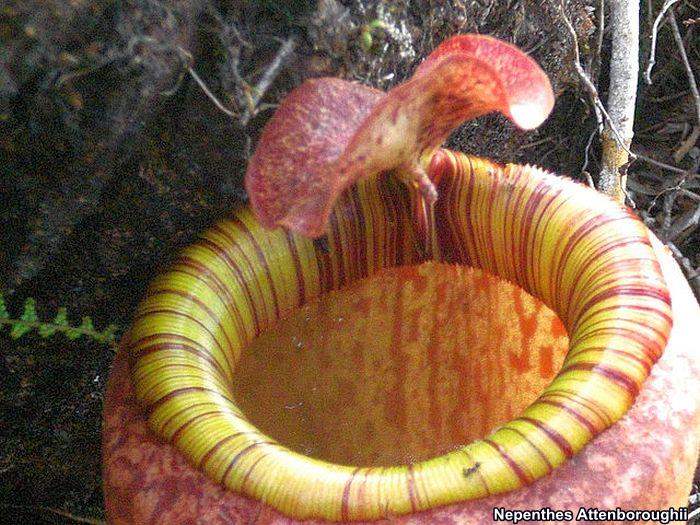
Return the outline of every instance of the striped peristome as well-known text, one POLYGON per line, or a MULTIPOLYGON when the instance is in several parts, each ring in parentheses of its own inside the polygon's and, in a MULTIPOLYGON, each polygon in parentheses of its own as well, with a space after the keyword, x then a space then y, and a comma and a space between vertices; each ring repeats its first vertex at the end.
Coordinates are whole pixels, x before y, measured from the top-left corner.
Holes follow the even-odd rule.
POLYGON ((138 311, 130 336, 133 383, 154 431, 181 451, 193 465, 221 484, 262 501, 292 517, 343 520, 370 519, 411 512, 512 490, 538 479, 569 458, 626 412, 665 346, 671 325, 669 295, 645 226, 626 209, 585 187, 530 166, 501 165, 441 149, 434 157, 429 171, 441 195, 420 229, 414 218, 416 203, 404 186, 385 175, 368 179, 345 191, 333 210, 326 244, 259 225, 247 207, 209 229, 197 243, 183 251, 169 271, 155 280, 138 311), (311 299, 389 267, 415 264, 428 259, 481 268, 523 288, 558 313, 570 336, 569 350, 557 377, 522 414, 485 437, 439 457, 406 465, 373 468, 328 463, 291 451, 248 423, 235 401, 231 386, 241 352, 257 335, 311 299))

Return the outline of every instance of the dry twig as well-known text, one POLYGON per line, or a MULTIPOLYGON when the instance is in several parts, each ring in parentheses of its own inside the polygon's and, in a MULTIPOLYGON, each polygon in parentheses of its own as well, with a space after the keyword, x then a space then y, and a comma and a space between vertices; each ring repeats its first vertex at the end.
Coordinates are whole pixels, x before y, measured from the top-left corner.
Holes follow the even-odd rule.
POLYGON ((700 271, 693 266, 688 258, 684 256, 682 252, 671 242, 667 242, 666 245, 670 250, 677 261, 683 270, 697 299, 700 300, 700 271))
POLYGON ((589 62, 589 71, 593 72, 598 70, 602 56, 602 52, 605 30, 605 0, 599 0, 598 14, 597 40, 595 53, 589 62))
POLYGON ((669 20, 671 24, 671 29, 687 74, 690 88, 695 103, 696 113, 696 124, 690 134, 682 143, 673 155, 674 161, 678 162, 684 158, 685 156, 695 144, 700 136, 700 95, 695 77, 689 61, 673 10, 669 10, 669 20))
POLYGON ((286 61, 293 52, 296 46, 296 41, 294 37, 290 37, 282 44, 275 57, 266 70, 260 80, 253 89, 248 102, 248 106, 241 116, 240 121, 244 127, 249 121, 259 110, 258 103, 279 73, 282 67, 286 61))
POLYGON ((670 241, 675 241, 680 238, 685 238, 698 228, 697 227, 700 223, 700 204, 695 209, 691 209, 682 214, 671 224, 668 227, 664 233, 665 238, 670 241))
POLYGON ((224 106, 222 102, 213 94, 204 81, 199 76, 192 67, 188 65, 187 70, 190 75, 195 81, 199 86, 205 94, 215 105, 218 109, 227 115, 232 118, 237 118, 238 116, 234 111, 230 110, 224 106))
POLYGON ((566 14, 563 2, 560 2, 560 11, 562 19, 568 30, 573 40, 574 64, 575 69, 584 87, 588 93, 595 112, 598 132, 606 127, 619 148, 627 155, 630 160, 641 160, 666 170, 686 176, 689 175, 689 171, 657 160, 642 154, 636 153, 631 150, 629 145, 623 138, 601 100, 596 87, 581 65, 578 38, 574 27, 570 20, 566 14))
POLYGON ((680 0, 666 0, 663 5, 652 26, 651 43, 650 56, 646 71, 645 72, 645 80, 648 84, 652 84, 651 73, 655 63, 656 47, 658 31, 659 26, 667 11, 680 0))
POLYGON ((31 511, 37 511, 45 513, 49 513, 63 517, 73 522, 91 525, 106 525, 104 521, 99 519, 79 516, 63 510, 50 507, 41 506, 17 505, 1 503, 0 506, 7 509, 13 509, 31 511))
POLYGON ((214 104, 218 109, 231 118, 237 119, 240 125, 245 127, 248 123, 259 111, 272 105, 259 105, 260 101, 281 70, 285 62, 295 49, 296 43, 295 37, 289 37, 282 45, 274 58, 255 87, 251 88, 244 80, 239 78, 245 97, 245 109, 240 114, 226 107, 211 90, 191 66, 192 58, 191 54, 180 47, 180 52, 186 64, 186 68, 188 72, 205 94, 214 104))
POLYGON ((564 7, 563 0, 559 5, 562 18, 573 40, 574 62, 574 66, 581 81, 588 92, 593 104, 599 131, 603 129, 603 113, 605 109, 600 100, 597 89, 589 77, 584 70, 581 64, 578 38, 574 27, 567 15, 564 7))
POLYGON ((581 168, 581 173, 585 176, 587 183, 591 188, 595 189, 595 185, 589 171, 587 171, 587 167, 589 163, 589 153, 592 142, 596 134, 596 130, 593 130, 590 135, 585 148, 584 153, 584 162, 581 168))

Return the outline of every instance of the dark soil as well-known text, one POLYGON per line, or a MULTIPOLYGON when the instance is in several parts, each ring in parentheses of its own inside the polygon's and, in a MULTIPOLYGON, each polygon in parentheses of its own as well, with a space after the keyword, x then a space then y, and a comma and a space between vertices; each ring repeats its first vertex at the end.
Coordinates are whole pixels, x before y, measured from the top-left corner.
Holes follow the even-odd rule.
MULTIPOLYGON (((490 116, 463 126, 451 140, 451 147, 505 161, 530 162, 583 180, 584 150, 596 123, 572 63, 571 43, 555 2, 544 0, 514 0, 506 2, 455 2, 362 0, 303 2, 212 0, 8 0, 0 6, 0 284, 11 313, 19 316, 25 298, 35 297, 40 318, 50 319, 61 305, 68 308, 73 322, 90 315, 98 328, 113 323, 124 331, 149 281, 197 234, 246 199, 241 183, 246 162, 271 111, 263 107, 251 120, 229 117, 214 106, 185 70, 189 63, 223 103, 241 116, 248 108, 248 97, 286 38, 294 38, 296 46, 259 102, 272 105, 307 77, 333 75, 387 89, 406 78, 421 59, 445 37, 460 32, 489 33, 519 45, 540 62, 552 80, 558 100, 553 115, 538 132, 518 132, 503 118, 490 116), (370 50, 360 45, 365 25, 378 18, 391 29, 374 31, 370 50)), ((103 518, 100 478, 100 423, 102 396, 114 349, 86 338, 70 341, 58 334, 48 339, 30 333, 15 341, 2 331, 0 343, 0 523, 53 523, 76 522, 46 509, 51 507, 80 517, 103 518)), ((654 85, 642 88, 637 128, 639 149, 667 163, 692 122, 692 98, 669 31, 661 34, 654 85)), ((631 193, 650 224, 662 233, 693 204, 681 196, 668 204, 664 190, 680 183, 676 176, 639 162, 630 167, 630 179, 637 182, 631 193)), ((571 0, 566 4, 586 60, 590 57, 604 97, 609 50, 605 44, 599 61, 595 56, 597 1, 571 0)), ((700 266, 698 230, 685 231, 674 239, 692 269, 700 266)), ((692 24, 684 27, 691 62, 700 56, 692 24)), ((680 163, 697 173, 700 152, 696 146, 680 163)), ((597 174, 598 146, 594 139, 586 171, 597 174)), ((677 10, 679 21, 698 17, 689 4, 677 10)))

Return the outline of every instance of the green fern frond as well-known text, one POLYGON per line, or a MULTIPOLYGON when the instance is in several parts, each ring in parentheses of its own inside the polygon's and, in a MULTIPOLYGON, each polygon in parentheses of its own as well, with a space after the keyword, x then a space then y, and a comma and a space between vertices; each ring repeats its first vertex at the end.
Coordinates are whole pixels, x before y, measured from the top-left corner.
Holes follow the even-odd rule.
POLYGON ((0 318, 8 318, 9 316, 5 303, 3 295, 0 292, 0 318))
POLYGON ((74 340, 84 336, 101 343, 107 344, 111 346, 115 345, 117 326, 111 324, 101 331, 95 329, 92 319, 88 316, 83 316, 80 325, 72 326, 69 321, 67 309, 63 307, 59 308, 55 317, 52 321, 43 321, 39 319, 36 310, 36 301, 32 298, 27 298, 24 304, 22 315, 18 318, 12 318, 7 309, 2 293, 0 293, 0 334, 5 326, 9 326, 9 336, 14 339, 18 339, 30 332, 35 331, 43 338, 49 338, 57 333, 61 333, 70 340, 74 340))

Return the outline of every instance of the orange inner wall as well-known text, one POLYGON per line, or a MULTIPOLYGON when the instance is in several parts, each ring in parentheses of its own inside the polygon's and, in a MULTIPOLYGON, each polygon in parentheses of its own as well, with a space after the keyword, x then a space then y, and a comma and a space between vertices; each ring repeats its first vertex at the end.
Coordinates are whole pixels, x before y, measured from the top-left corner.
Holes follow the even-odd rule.
POLYGON ((301 453, 329 461, 362 466, 387 465, 417 461, 440 454, 484 436, 500 424, 515 417, 542 392, 561 366, 568 344, 566 333, 555 313, 518 287, 479 270, 431 262, 415 266, 389 269, 337 291, 322 296, 257 338, 243 353, 237 368, 234 390, 241 407, 252 423, 285 445, 301 453))

